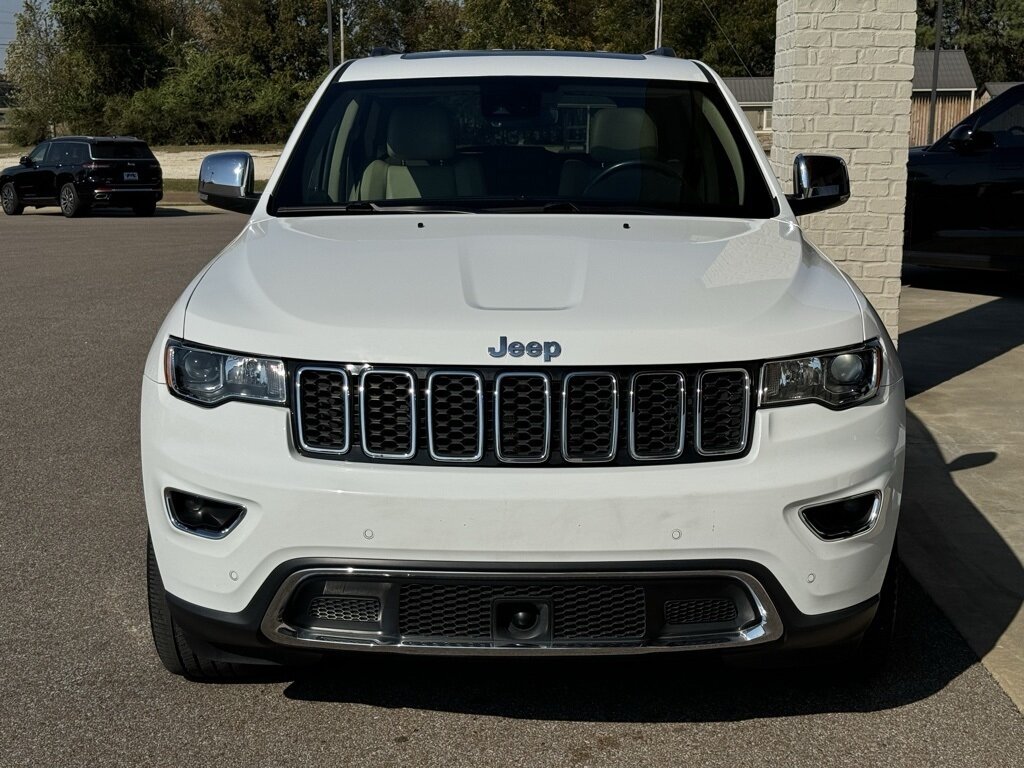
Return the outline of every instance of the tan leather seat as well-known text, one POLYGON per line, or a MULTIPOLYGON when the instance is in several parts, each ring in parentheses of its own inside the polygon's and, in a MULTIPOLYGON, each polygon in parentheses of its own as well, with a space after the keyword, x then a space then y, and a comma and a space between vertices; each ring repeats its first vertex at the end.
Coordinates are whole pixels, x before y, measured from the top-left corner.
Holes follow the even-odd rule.
POLYGON ((454 134, 448 113, 441 106, 398 106, 390 115, 387 137, 387 158, 373 161, 364 171, 359 190, 359 200, 424 199, 445 199, 483 196, 485 192, 481 168, 477 159, 457 156, 454 134))
POLYGON ((616 173, 589 189, 589 185, 605 170, 618 163, 633 160, 656 160, 658 155, 658 141, 657 126, 643 108, 622 107, 601 109, 592 116, 590 131, 590 153, 593 163, 572 159, 563 164, 559 187, 559 196, 580 197, 586 190, 587 196, 629 200, 639 200, 650 196, 647 192, 654 191, 658 197, 678 197, 678 185, 662 174, 645 173, 641 165, 635 170, 616 173), (669 185, 674 189, 660 189, 669 185))

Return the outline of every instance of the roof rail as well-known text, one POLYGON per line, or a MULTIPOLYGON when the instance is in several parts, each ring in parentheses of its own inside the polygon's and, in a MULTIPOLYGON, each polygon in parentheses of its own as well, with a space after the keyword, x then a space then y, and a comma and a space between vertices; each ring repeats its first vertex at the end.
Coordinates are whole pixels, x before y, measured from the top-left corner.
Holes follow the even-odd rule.
POLYGON ((672 47, 663 46, 644 52, 644 55, 651 55, 675 58, 676 54, 672 47))
POLYGON ((400 52, 385 46, 376 46, 371 49, 369 56, 374 57, 398 54, 400 52))

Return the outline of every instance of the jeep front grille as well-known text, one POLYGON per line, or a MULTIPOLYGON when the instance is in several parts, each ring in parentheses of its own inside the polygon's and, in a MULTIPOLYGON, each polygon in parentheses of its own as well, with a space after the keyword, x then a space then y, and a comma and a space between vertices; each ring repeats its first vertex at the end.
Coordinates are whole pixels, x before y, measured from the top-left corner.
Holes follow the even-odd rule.
POLYGON ((748 451, 753 406, 749 368, 566 370, 439 369, 292 363, 295 442, 299 452, 313 457, 357 461, 405 461, 418 464, 458 463, 480 466, 570 466, 594 464, 631 465, 654 463, 711 461, 734 458, 748 451))

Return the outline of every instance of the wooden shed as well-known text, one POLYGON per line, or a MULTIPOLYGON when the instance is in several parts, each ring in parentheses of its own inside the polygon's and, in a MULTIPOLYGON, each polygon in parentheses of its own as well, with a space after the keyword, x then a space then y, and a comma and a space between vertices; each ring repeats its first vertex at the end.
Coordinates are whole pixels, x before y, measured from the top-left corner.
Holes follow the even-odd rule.
MULTIPOLYGON (((940 50, 934 139, 940 137, 977 108, 977 87, 964 50, 940 50)), ((916 50, 914 58, 915 70, 912 87, 911 122, 910 146, 928 145, 928 128, 934 57, 934 50, 916 50)))

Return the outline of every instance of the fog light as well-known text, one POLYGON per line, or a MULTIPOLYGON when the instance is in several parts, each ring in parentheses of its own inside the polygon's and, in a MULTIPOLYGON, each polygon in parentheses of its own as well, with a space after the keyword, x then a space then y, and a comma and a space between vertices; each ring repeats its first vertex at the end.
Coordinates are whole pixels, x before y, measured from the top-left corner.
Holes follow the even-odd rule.
POLYGON ((210 538, 221 538, 227 535, 238 523, 245 514, 245 507, 235 504, 211 499, 175 490, 167 490, 165 496, 169 518, 176 527, 194 534, 210 538))
POLYGON ((874 525, 881 508, 881 493, 876 491, 822 504, 806 507, 800 511, 800 516, 808 527, 821 539, 828 541, 845 539, 867 531, 874 525))

